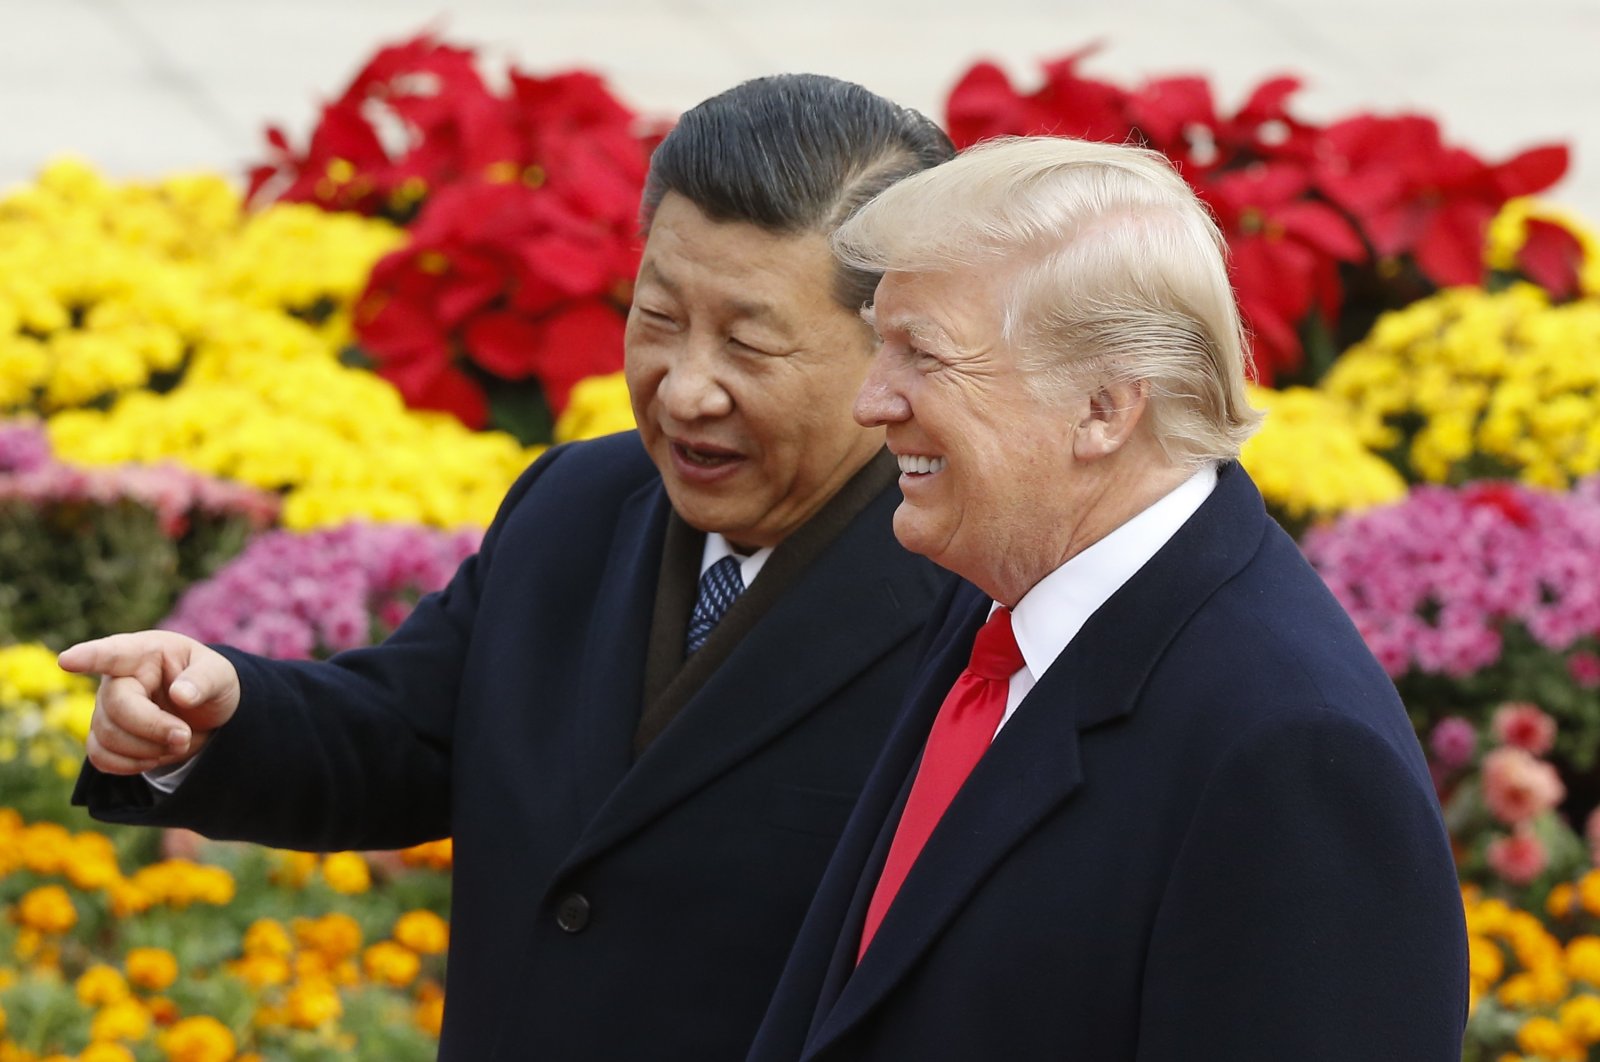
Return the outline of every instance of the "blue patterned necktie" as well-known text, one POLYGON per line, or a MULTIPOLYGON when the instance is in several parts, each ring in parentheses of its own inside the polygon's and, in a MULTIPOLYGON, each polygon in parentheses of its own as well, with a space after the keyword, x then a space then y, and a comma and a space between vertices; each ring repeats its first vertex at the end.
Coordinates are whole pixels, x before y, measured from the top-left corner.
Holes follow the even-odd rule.
POLYGON ((689 623, 686 644, 688 654, 692 654, 700 649, 713 629, 722 618, 734 600, 744 590, 739 557, 730 555, 722 558, 705 571, 700 580, 697 600, 689 623))

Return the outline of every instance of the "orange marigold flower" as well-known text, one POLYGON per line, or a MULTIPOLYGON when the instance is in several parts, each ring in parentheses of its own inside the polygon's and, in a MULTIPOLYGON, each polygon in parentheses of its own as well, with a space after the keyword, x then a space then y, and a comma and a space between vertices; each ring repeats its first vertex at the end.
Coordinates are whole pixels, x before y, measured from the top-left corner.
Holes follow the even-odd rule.
POLYGON ((97 1013, 91 1023, 90 1036, 93 1041, 117 1041, 140 1040, 149 1035, 153 1018, 144 1005, 134 998, 127 998, 106 1006, 97 1013))
POLYGON ((67 891, 59 885, 49 885, 36 888, 23 895, 17 905, 17 914, 20 921, 25 927, 44 933, 65 933, 77 923, 76 909, 67 891))
POLYGON ((369 980, 395 987, 403 987, 411 983, 420 971, 420 960, 416 953, 401 944, 390 941, 382 941, 367 948, 363 956, 363 967, 369 980))
POLYGON ((140 987, 152 991, 162 991, 174 983, 178 975, 178 962, 171 952, 160 948, 146 947, 131 950, 125 958, 125 967, 129 979, 140 987))
POLYGON ((72 841, 71 835, 67 829, 55 823, 40 823, 28 827, 22 832, 21 845, 22 864, 28 869, 38 874, 59 874, 63 870, 72 841))
POLYGON ((284 850, 275 852, 275 865, 270 875, 275 884, 291 888, 302 888, 317 869, 320 857, 313 853, 284 850))
POLYGON ((1519 1028, 1516 1037, 1519 1049, 1526 1053, 1564 1062, 1583 1062, 1585 1055, 1583 1048, 1574 1042, 1565 1030, 1554 1019, 1538 1016, 1530 1019, 1519 1028))
POLYGON ((1484 937, 1472 936, 1469 939, 1469 964, 1471 977, 1474 984, 1484 987, 1495 984, 1504 974, 1504 954, 1496 943, 1484 937))
POLYGON ((75 992, 80 1002, 89 1007, 99 1007, 129 998, 130 990, 121 973, 113 967, 99 962, 90 966, 75 982, 75 992))
POLYGON ((108 890, 112 913, 119 918, 127 918, 147 911, 155 904, 155 897, 146 889, 126 879, 119 879, 110 883, 108 890))
POLYGON ((333 964, 352 956, 361 948, 362 934, 359 924, 349 915, 335 912, 316 919, 296 918, 292 924, 296 939, 301 947, 319 952, 333 964))
POLYGON ((342 1003, 335 987, 327 980, 307 980, 296 984, 289 991, 285 999, 285 1007, 290 1025, 303 1029, 316 1029, 329 1022, 337 1020, 343 1013, 342 1003))
POLYGON ((286 983, 290 978, 291 971, 287 960, 281 956, 269 954, 252 954, 226 964, 227 971, 245 982, 257 990, 286 983))
POLYGON ((121 877, 114 846, 110 839, 101 833, 85 832, 74 837, 65 855, 65 874, 76 888, 97 891, 105 888, 121 877))
POLYGON ((106 1042, 94 1042, 87 1047, 77 1056, 77 1062, 136 1062, 134 1054, 126 1047, 120 1043, 106 1042))
POLYGON ((417 1003, 414 1009, 414 1020, 422 1030, 435 1037, 439 1037, 442 1024, 445 994, 438 984, 430 981, 423 984, 419 990, 417 1003))
POLYGON ((1562 1028, 1572 1039, 1585 1048, 1600 1041, 1600 997, 1581 993, 1560 1005, 1557 1017, 1562 1028))
POLYGON ((146 1003, 156 1024, 163 1027, 171 1026, 179 1019, 179 1012, 177 1006, 170 998, 162 996, 155 996, 148 999, 146 1003))
POLYGON ((1570 977, 1600 986, 1600 937, 1592 935, 1585 935, 1574 938, 1566 947, 1566 971, 1570 977))
POLYGON ((339 852, 328 855, 323 861, 322 870, 323 876, 330 888, 339 893, 349 895, 365 893, 371 886, 370 869, 365 859, 357 852, 339 852))
POLYGON ((286 929, 281 923, 273 919, 264 918, 256 920, 246 931, 243 938, 243 948, 246 955, 266 955, 287 958, 294 948, 286 929))
POLYGON ((425 843, 400 851, 402 861, 411 866, 427 867, 438 870, 450 870, 453 864, 453 841, 449 837, 438 841, 425 843))
POLYGON ((213 1017, 204 1015, 183 1019, 162 1033, 159 1040, 160 1046, 170 1062, 232 1062, 237 1050, 236 1039, 229 1028, 213 1017))
POLYGON ((1553 918, 1566 919, 1570 917, 1573 912, 1573 905, 1576 898, 1576 889, 1571 883, 1563 882, 1554 886, 1546 898, 1545 907, 1548 914, 1553 918))
POLYGON ((397 920, 393 933, 394 939, 414 951, 424 955, 434 955, 443 953, 448 945, 449 930, 447 922, 434 912, 426 910, 415 910, 406 913, 397 920))
POLYGON ((1600 916, 1600 870, 1590 870, 1579 879, 1577 890, 1579 903, 1585 912, 1591 915, 1600 916))

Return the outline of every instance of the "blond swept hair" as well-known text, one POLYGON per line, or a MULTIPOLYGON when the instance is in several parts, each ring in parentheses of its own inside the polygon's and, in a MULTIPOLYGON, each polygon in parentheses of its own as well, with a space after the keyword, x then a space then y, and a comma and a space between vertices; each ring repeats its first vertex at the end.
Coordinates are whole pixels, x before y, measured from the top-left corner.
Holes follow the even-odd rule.
POLYGON ((977 271, 1002 278, 1000 338, 1016 351, 1040 389, 1141 381, 1148 395, 1147 422, 1168 458, 1183 466, 1234 458, 1261 418, 1246 402, 1247 346, 1226 268, 1226 245, 1209 213, 1165 157, 1147 149, 1054 137, 991 140, 888 188, 841 226, 831 239, 841 262, 857 269, 919 273, 977 271))

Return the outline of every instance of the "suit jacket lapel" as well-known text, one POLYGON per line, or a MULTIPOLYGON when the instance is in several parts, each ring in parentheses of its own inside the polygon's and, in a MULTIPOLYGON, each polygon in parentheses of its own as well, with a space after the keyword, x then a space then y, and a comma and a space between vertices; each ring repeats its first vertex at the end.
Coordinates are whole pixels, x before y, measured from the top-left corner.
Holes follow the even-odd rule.
POLYGON ((670 504, 660 480, 653 480, 630 496, 620 509, 608 561, 596 592, 586 646, 600 664, 584 663, 579 716, 581 762, 577 772, 585 820, 591 818, 631 768, 630 744, 642 695, 644 672, 644 647, 648 643, 657 570, 670 504))
MULTIPOLYGON (((1222 470, 1217 489, 1192 519, 1096 613, 1041 678, 985 754, 936 827, 903 884, 860 965, 851 972, 843 960, 853 962, 865 906, 895 823, 885 823, 840 933, 827 982, 838 995, 815 1023, 807 1054, 822 1050, 865 1016, 913 967, 992 869, 1080 785, 1079 732, 1130 714, 1147 677, 1169 644, 1214 590, 1240 570, 1257 550, 1267 521, 1258 493, 1240 468, 1231 464, 1222 470)), ((984 611, 981 600, 962 625, 965 635, 949 645, 936 671, 947 680, 943 688, 925 685, 915 712, 923 741, 940 701, 963 665, 984 611)))
POLYGON ((991 599, 964 583, 957 590, 949 612, 951 618, 927 653, 930 663, 922 669, 907 698, 905 711, 897 722, 836 851, 827 879, 819 888, 818 904, 829 902, 844 912, 822 987, 811 1032, 818 1032, 855 972, 861 928, 908 795, 934 716, 967 662, 972 641, 987 616, 991 599))
POLYGON ((893 490, 881 492, 745 634, 736 647, 621 780, 568 859, 569 866, 622 839, 803 718, 849 680, 915 631, 936 583, 925 562, 904 551, 892 540, 891 515, 899 496, 893 490), (851 601, 851 610, 841 616, 838 603, 851 601))

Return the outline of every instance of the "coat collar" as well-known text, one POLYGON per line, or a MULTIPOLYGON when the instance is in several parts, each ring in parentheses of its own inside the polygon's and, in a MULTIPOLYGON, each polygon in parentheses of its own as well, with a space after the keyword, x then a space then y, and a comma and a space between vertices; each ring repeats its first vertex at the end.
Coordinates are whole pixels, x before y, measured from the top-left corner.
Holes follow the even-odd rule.
POLYGON ((639 705, 642 686, 642 656, 656 572, 638 570, 656 563, 665 521, 619 537, 595 613, 591 645, 615 666, 588 669, 586 715, 607 717, 590 724, 600 777, 584 791, 610 790, 566 862, 569 867, 620 841, 721 774, 827 701, 829 697, 918 629, 937 588, 936 570, 894 542, 891 516, 899 501, 897 489, 882 490, 745 634, 674 719, 629 770, 625 762, 637 713, 617 711, 615 704, 639 705))
POLYGON ((934 942, 997 863, 1080 786, 1079 733, 1130 714, 1151 671, 1175 637, 1210 596, 1243 568, 1259 548, 1267 519, 1258 491, 1236 462, 1222 468, 1216 490, 1176 535, 1098 610, 1037 683, 955 797, 907 877, 859 966, 854 961, 866 904, 880 870, 929 727, 944 696, 963 667, 973 639, 989 608, 987 596, 967 586, 955 596, 932 657, 868 787, 878 812, 853 816, 834 862, 857 879, 827 971, 808 1044, 807 1057, 841 1037, 889 994, 934 942))

